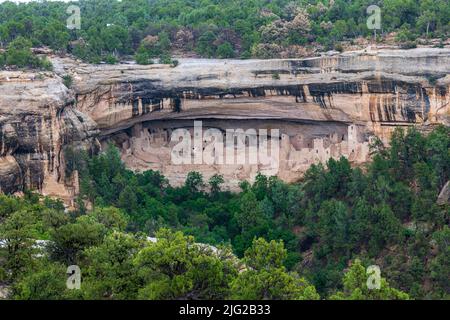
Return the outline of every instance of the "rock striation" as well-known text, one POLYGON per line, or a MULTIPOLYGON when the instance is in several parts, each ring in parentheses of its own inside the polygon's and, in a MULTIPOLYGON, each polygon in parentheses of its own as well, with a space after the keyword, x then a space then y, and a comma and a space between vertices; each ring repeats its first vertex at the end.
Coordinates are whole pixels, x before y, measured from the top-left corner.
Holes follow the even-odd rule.
POLYGON ((70 199, 77 192, 73 188, 73 178, 64 176, 64 149, 70 145, 79 145, 83 143, 89 146, 94 143, 98 132, 96 125, 89 117, 75 109, 74 94, 64 86, 60 78, 52 73, 6 72, 0 72, 0 191, 6 193, 14 193, 28 188, 39 190, 45 194, 61 196, 65 199, 70 199))
MULTIPOLYGON (((172 164, 171 152, 178 141, 171 141, 172 134, 181 127, 194 133, 194 121, 201 121, 204 129, 216 129, 226 135, 227 130, 241 129, 248 134, 243 146, 262 130, 279 129, 279 158, 277 175, 288 182, 300 178, 311 164, 346 155, 355 166, 368 161, 370 140, 376 136, 387 142, 394 127, 418 126, 425 129, 438 124, 450 125, 450 49, 428 49, 406 50, 366 50, 304 59, 272 60, 218 60, 182 59, 177 67, 159 65, 141 66, 133 64, 107 65, 86 65, 68 58, 52 58, 56 73, 40 75, 24 73, 0 73, 0 136, 2 144, 0 156, 0 182, 2 192, 14 192, 30 186, 52 195, 56 190, 66 190, 67 196, 76 193, 76 183, 64 174, 65 161, 64 150, 69 145, 97 150, 99 141, 102 146, 112 142, 118 146, 127 165, 134 170, 161 170, 173 184, 181 184, 189 171, 201 171, 206 178, 216 173, 223 174, 230 189, 235 189, 241 180, 254 178, 258 172, 270 174, 274 168, 263 164, 172 164), (73 80, 72 88, 68 89, 61 83, 64 75, 70 75, 73 80)), ((249 152, 236 146, 235 153, 249 152)), ((203 149, 209 142, 204 141, 203 149)))

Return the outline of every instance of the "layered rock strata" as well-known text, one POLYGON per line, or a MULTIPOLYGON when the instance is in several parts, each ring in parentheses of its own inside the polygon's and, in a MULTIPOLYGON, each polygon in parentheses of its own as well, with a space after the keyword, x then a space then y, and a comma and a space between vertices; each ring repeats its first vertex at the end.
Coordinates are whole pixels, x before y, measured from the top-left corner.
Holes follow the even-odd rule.
POLYGON ((87 116, 76 109, 75 104, 74 94, 64 86, 60 78, 52 73, 0 72, 0 191, 6 193, 13 193, 22 191, 26 188, 38 190, 47 195, 71 199, 76 193, 77 180, 65 175, 65 167, 64 152, 65 148, 71 145, 79 147, 83 144, 89 148, 95 141, 95 137, 98 133, 95 123, 87 116))
MULTIPOLYGON (((64 165, 64 157, 61 152, 65 145, 75 144, 96 145, 95 138, 104 145, 111 142, 118 146, 127 165, 134 170, 158 169, 173 183, 181 184, 189 171, 201 171, 206 178, 216 173, 223 174, 228 188, 235 189, 240 180, 253 179, 258 172, 271 173, 273 168, 263 164, 236 163, 232 165, 220 163, 174 164, 171 153, 178 142, 171 139, 177 129, 184 128, 193 134, 194 121, 202 121, 203 130, 216 129, 226 137, 227 130, 242 129, 248 133, 242 148, 236 147, 235 153, 245 152, 250 157, 246 144, 261 132, 279 129, 279 158, 276 174, 285 181, 296 181, 311 164, 346 155, 353 164, 361 164, 369 160, 369 145, 371 138, 376 136, 387 142, 393 129, 415 125, 425 129, 437 124, 450 125, 450 49, 415 49, 406 51, 396 50, 362 51, 297 60, 181 60, 177 67, 157 65, 141 66, 130 64, 91 66, 69 59, 53 58, 56 75, 40 80, 24 82, 0 80, 0 93, 9 94, 9 98, 0 98, 0 121, 2 144, 0 163, 0 179, 3 191, 10 192, 24 186, 44 189, 52 184, 46 182, 49 176, 57 183, 67 184, 61 170, 64 165), (61 84, 61 76, 70 75, 74 81, 70 91, 61 84), (14 111, 18 105, 26 113, 14 111)), ((207 148, 208 142, 204 141, 201 148, 207 148)), ((193 158, 198 149, 192 148, 193 158)))

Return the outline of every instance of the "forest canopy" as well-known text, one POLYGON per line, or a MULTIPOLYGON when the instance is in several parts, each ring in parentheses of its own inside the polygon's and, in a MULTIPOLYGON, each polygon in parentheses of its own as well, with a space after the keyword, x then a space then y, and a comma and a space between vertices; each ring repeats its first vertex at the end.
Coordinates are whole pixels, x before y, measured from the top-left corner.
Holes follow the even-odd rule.
POLYGON ((23 198, 0 195, 0 238, 4 242, 0 252, 0 282, 11 287, 11 297, 19 299, 225 299, 450 299, 449 203, 438 204, 436 200, 443 186, 450 178, 450 128, 439 126, 425 136, 414 128, 395 130, 389 148, 378 141, 372 145, 373 160, 362 168, 352 168, 348 160, 343 158, 311 166, 303 180, 293 184, 287 184, 275 177, 258 176, 253 183, 242 182, 239 194, 222 190, 223 178, 217 174, 206 182, 199 172, 190 172, 183 186, 173 188, 157 170, 136 173, 126 169, 116 148, 112 145, 99 155, 67 151, 68 174, 77 169, 81 177, 81 190, 77 210, 66 212, 62 203, 27 192, 23 198), (66 266, 77 264, 83 271, 82 289, 72 291, 65 288, 66 266), (366 267, 377 264, 381 271, 380 290, 368 290, 366 267), (36 240, 45 241, 46 247, 36 246, 36 240))
POLYGON ((67 13, 68 3, 46 2, 19 4, 5 2, 0 4, 0 47, 7 48, 10 43, 19 37, 27 38, 34 46, 47 46, 58 52, 69 52, 84 60, 95 63, 102 61, 114 63, 122 56, 134 56, 139 63, 147 64, 158 58, 167 63, 173 63, 168 57, 175 54, 182 55, 196 54, 202 57, 235 58, 293 56, 301 55, 305 46, 320 47, 325 50, 340 49, 339 41, 352 40, 358 37, 371 37, 374 31, 367 28, 367 8, 371 5, 378 5, 381 10, 381 29, 376 32, 381 38, 391 32, 396 32, 398 42, 411 46, 418 37, 447 39, 450 33, 450 5, 448 0, 296 0, 252 0, 248 1, 234 0, 227 1, 219 0, 122 0, 82 0, 74 3, 80 8, 81 28, 71 30, 66 27, 66 22, 72 12, 67 13))
MULTIPOLYGON (((224 177, 217 174, 206 180, 200 172, 190 172, 181 186, 172 186, 159 171, 134 172, 126 168, 116 147, 111 145, 97 155, 64 146, 65 173, 69 178, 76 169, 80 178, 80 189, 75 208, 67 209, 61 201, 41 196, 25 189, 23 197, 0 194, 0 289, 8 288, 8 298, 19 299, 409 299, 450 299, 450 204, 437 201, 440 191, 450 179, 450 127, 435 126, 426 134, 413 127, 394 130, 389 146, 376 139, 371 146, 371 162, 356 168, 345 157, 311 165, 300 182, 288 184, 278 178, 258 174, 253 182, 241 181, 239 193, 224 190, 224 177), (78 265, 83 273, 80 291, 66 288, 68 265, 78 265), (367 267, 376 265, 381 269, 380 288, 374 291, 367 287, 367 267)), ((197 56, 209 58, 266 58, 302 55, 307 47, 341 50, 343 41, 356 42, 360 37, 380 41, 394 32, 397 42, 407 47, 415 47, 417 38, 446 40, 450 33, 450 0, 286 0, 82 0, 72 3, 80 7, 81 28, 67 29, 68 3, 41 1, 18 5, 10 2, 0 3, 0 68, 12 67, 52 70, 52 64, 33 49, 48 47, 58 54, 71 54, 90 63, 116 63, 123 59, 133 59, 140 64, 164 63, 177 66, 174 56, 197 56), (367 7, 375 4, 381 8, 381 29, 376 32, 367 28, 367 7)), ((70 88, 73 79, 66 74, 64 84, 70 88)))

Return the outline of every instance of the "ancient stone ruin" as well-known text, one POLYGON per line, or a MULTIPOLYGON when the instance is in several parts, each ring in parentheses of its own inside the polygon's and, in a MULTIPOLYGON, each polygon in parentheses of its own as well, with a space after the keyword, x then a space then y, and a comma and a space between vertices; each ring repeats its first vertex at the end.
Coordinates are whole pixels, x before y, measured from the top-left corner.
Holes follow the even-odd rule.
POLYGON ((141 66, 132 64, 108 65, 88 65, 66 58, 53 58, 55 73, 0 72, 0 190, 9 193, 21 191, 26 187, 40 190, 44 194, 70 199, 78 192, 77 171, 67 174, 65 154, 68 148, 85 149, 96 152, 109 143, 113 143, 120 149, 123 161, 133 170, 160 170, 175 185, 182 184, 188 172, 196 170, 202 172, 206 179, 216 173, 223 174, 228 188, 235 190, 241 180, 252 180, 258 172, 267 173, 267 168, 259 164, 214 165, 202 164, 175 165, 171 163, 170 152, 177 141, 171 141, 172 132, 179 128, 193 129, 194 120, 201 120, 205 129, 213 128, 225 133, 227 129, 280 129, 279 178, 290 182, 298 180, 311 164, 345 156, 355 165, 361 165, 370 160, 370 140, 376 137, 387 143, 393 128, 415 126, 424 131, 437 124, 450 125, 450 49, 428 49, 406 50, 369 50, 303 59, 281 60, 214 60, 184 59, 176 68, 160 65, 141 66), (66 89, 61 78, 69 74, 73 80, 73 86, 66 89))

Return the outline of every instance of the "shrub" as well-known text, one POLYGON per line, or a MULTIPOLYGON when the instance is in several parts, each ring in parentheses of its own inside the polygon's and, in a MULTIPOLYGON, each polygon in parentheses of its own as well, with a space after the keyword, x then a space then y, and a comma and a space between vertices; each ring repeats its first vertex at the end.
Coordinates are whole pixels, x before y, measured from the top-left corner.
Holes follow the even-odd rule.
POLYGON ((5 53, 1 59, 0 58, 1 65, 15 66, 18 68, 33 68, 47 70, 52 70, 53 68, 52 64, 46 57, 40 58, 32 53, 31 48, 32 42, 27 39, 22 37, 18 37, 9 44, 5 53))
POLYGON ((118 59, 114 55, 110 54, 106 56, 105 61, 108 64, 116 64, 118 63, 118 59))
POLYGON ((68 88, 70 88, 71 87, 73 83, 73 79, 72 79, 71 75, 64 75, 63 78, 63 84, 68 88))

